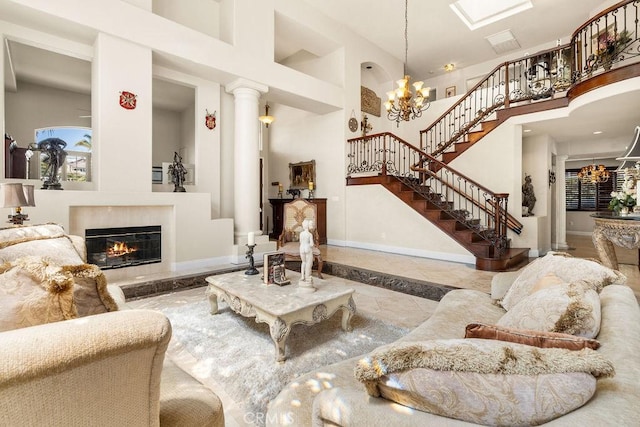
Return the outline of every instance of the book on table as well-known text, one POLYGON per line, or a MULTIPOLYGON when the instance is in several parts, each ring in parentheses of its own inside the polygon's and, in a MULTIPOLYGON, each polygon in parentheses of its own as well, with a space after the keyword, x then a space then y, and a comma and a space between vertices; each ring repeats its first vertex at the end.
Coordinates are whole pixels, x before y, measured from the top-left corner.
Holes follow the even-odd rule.
POLYGON ((263 280, 265 284, 275 284, 280 286, 285 285, 290 283, 286 276, 285 261, 285 256, 283 252, 269 252, 264 254, 264 265, 263 280))

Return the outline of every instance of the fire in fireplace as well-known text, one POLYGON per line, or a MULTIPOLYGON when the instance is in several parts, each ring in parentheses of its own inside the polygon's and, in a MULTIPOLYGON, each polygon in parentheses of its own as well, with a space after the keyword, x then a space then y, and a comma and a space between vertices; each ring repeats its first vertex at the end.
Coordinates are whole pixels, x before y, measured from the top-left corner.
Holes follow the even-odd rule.
POLYGON ((124 227, 93 229, 86 229, 85 236, 88 262, 97 265, 103 269, 113 269, 161 262, 161 226, 139 226, 137 227, 124 227))

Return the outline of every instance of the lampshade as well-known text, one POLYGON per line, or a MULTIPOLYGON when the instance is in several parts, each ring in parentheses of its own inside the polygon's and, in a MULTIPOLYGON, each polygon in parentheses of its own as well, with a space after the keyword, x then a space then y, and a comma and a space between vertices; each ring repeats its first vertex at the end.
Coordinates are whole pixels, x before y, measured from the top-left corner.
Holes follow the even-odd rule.
POLYGON ((629 149, 625 155, 615 159, 618 160, 627 161, 627 160, 631 161, 636 162, 640 161, 640 126, 636 126, 634 136, 631 144, 629 149))
POLYGON ((265 105, 265 115, 260 116, 259 119, 261 122, 265 124, 268 129, 269 125, 275 121, 275 119, 273 116, 269 115, 269 106, 267 102, 265 105))
POLYGON ((22 184, 18 183, 5 183, 0 185, 1 200, 4 208, 15 208, 25 206, 27 206, 27 201, 24 193, 22 184))
POLYGON ((27 203, 23 206, 36 206, 35 202, 34 191, 34 185, 23 185, 23 192, 27 203))

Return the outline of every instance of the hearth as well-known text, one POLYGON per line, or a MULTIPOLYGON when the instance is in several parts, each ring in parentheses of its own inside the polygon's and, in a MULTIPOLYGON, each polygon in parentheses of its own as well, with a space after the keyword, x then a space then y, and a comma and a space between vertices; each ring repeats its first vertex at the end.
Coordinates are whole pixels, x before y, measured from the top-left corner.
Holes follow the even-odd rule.
POLYGON ((85 234, 87 253, 87 259, 89 263, 97 265, 103 269, 113 269, 161 262, 161 226, 138 226, 136 227, 123 227, 92 229, 86 229, 85 234))

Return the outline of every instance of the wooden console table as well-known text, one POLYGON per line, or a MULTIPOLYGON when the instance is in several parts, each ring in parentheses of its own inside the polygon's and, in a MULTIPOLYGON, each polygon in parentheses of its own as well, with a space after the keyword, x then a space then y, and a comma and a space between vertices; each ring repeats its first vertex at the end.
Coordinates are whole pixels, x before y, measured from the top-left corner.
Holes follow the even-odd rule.
MULTIPOLYGON (((319 237, 319 241, 318 244, 327 244, 326 219, 326 198, 315 198, 311 199, 303 199, 316 205, 317 209, 317 216, 316 225, 319 237)), ((283 225, 283 208, 284 204, 292 201, 295 199, 288 198, 276 199, 269 199, 273 209, 273 231, 270 235, 270 238, 274 239, 278 239, 282 231, 283 225)))
POLYGON ((618 269, 618 262, 613 245, 619 246, 628 249, 633 249, 640 248, 640 216, 632 215, 623 216, 610 212, 600 212, 591 215, 595 221, 595 226, 592 237, 594 245, 602 263, 606 266, 613 269, 618 269))

